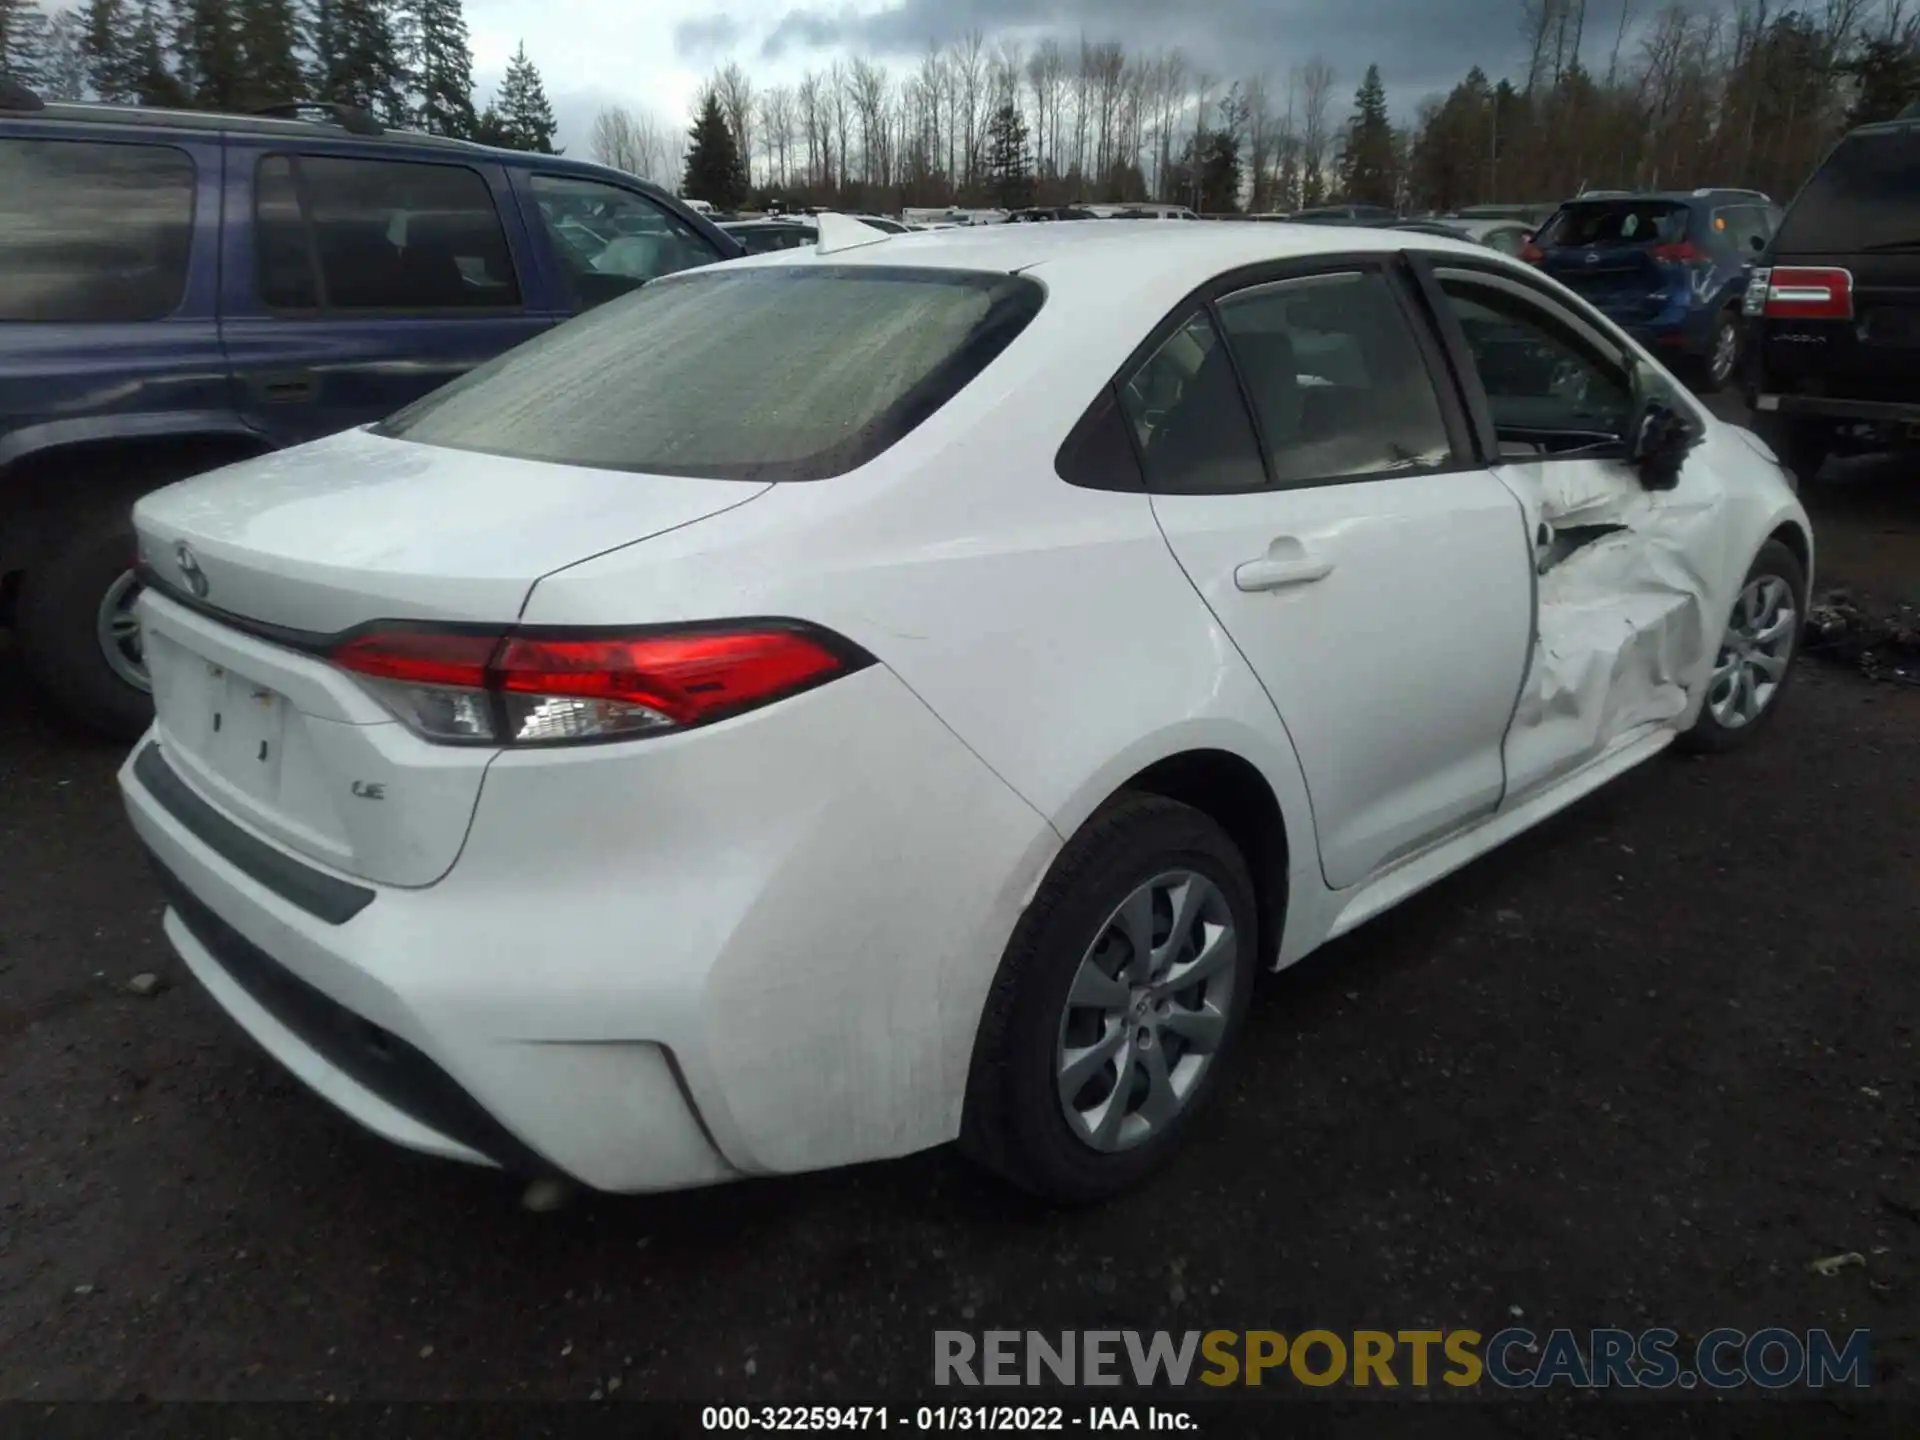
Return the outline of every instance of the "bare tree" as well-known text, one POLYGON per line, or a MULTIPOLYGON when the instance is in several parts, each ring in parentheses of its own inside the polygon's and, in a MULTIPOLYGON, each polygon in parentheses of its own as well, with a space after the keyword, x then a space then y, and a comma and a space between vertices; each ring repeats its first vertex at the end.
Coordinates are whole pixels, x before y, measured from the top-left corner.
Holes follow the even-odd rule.
POLYGON ((599 162, 675 190, 679 184, 684 148, 681 132, 649 112, 637 111, 625 106, 602 107, 594 119, 589 142, 591 156, 599 162))
POLYGON ((804 76, 796 95, 799 122, 804 136, 807 154, 806 183, 811 187, 821 186, 830 180, 830 169, 827 159, 827 134, 826 109, 821 78, 810 69, 804 76))
POLYGON ((745 166, 751 184, 752 124, 754 116, 754 88, 751 80, 736 62, 730 62, 715 74, 711 83, 745 166))
POLYGON ((885 109, 890 88, 890 81, 885 67, 856 56, 850 63, 847 85, 860 130, 862 150, 862 175, 868 186, 890 184, 889 163, 887 154, 885 109))
POLYGON ((970 187, 977 181, 979 144, 987 95, 987 70, 984 34, 977 28, 953 44, 950 58, 961 114, 961 131, 964 147, 963 165, 956 175, 956 181, 970 187))
POLYGON ((1331 136, 1328 109, 1335 77, 1332 67, 1316 56, 1302 67, 1300 80, 1301 112, 1302 204, 1309 205, 1318 204, 1325 196, 1325 165, 1331 136))
POLYGON ((790 182, 789 155, 795 124, 795 96, 791 87, 775 86, 760 94, 758 110, 757 129, 766 159, 766 181, 773 186, 784 189, 790 182))

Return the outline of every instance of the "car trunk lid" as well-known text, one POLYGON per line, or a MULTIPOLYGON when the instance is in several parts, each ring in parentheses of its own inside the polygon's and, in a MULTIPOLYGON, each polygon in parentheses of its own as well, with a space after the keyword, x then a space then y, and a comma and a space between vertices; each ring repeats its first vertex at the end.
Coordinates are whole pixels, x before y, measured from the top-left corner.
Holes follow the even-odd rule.
POLYGON ((522 461, 351 433, 164 489, 139 501, 134 514, 143 564, 156 586, 141 602, 160 741, 167 760, 205 799, 273 841, 341 873, 404 887, 431 884, 451 867, 465 835, 492 747, 434 745, 406 730, 363 684, 325 659, 340 633, 381 620, 514 624, 533 585, 547 573, 745 503, 769 488, 761 483, 644 475, 522 461))
POLYGON ((1536 240, 1542 251, 1541 268, 1586 298, 1610 317, 1627 325, 1651 319, 1665 308, 1680 262, 1663 258, 1663 249, 1684 243, 1690 218, 1685 206, 1671 200, 1582 201, 1565 207, 1536 240))

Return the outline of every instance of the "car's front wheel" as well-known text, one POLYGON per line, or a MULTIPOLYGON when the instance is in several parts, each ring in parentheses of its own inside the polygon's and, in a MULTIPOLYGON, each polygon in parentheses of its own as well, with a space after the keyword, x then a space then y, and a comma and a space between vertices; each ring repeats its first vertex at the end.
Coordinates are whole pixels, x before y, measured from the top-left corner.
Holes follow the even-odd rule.
POLYGON ((1241 852, 1211 817, 1161 796, 1124 795, 1089 821, 1062 852, 1015 932, 990 995, 976 1045, 961 1142, 968 1153, 1035 1195, 1061 1204, 1099 1200, 1134 1183, 1169 1157, 1214 1088, 1246 1009, 1258 944, 1252 884, 1241 852))
POLYGON ((1684 738, 1691 749, 1724 752, 1747 742, 1774 710, 1789 679, 1806 613, 1806 575, 1798 557, 1779 540, 1769 540, 1760 550, 1735 601, 1715 661, 1706 699, 1695 725, 1684 738))
POLYGON ((28 669, 65 715, 96 732, 121 742, 135 740, 152 720, 153 710, 139 623, 133 607, 140 589, 132 568, 136 547, 127 505, 108 504, 75 520, 46 553, 27 570, 19 601, 15 627, 28 669))

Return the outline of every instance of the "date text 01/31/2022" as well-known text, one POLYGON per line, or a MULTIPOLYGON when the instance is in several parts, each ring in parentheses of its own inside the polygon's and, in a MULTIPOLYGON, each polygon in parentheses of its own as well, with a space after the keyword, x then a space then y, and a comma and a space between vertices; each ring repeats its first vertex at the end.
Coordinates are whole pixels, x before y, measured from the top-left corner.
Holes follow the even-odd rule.
POLYGON ((1124 1405, 1069 1407, 1054 1405, 956 1405, 901 1407, 879 1405, 811 1406, 709 1406, 702 1409, 701 1425, 705 1431, 814 1433, 842 1431, 970 1432, 974 1433, 1155 1431, 1162 1432, 1194 1432, 1199 1428, 1190 1413, 1180 1410, 1124 1405))

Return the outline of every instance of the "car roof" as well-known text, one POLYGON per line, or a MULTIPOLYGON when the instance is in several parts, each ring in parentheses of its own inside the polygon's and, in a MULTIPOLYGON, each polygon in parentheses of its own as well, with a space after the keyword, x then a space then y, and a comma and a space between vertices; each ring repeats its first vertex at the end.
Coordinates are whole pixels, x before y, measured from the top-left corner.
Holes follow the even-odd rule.
POLYGON ((50 122, 155 131, 258 136, 290 142, 319 141, 363 147, 371 156, 388 147, 401 151, 412 148, 440 150, 507 164, 538 165, 543 169, 589 177, 618 176, 624 184, 637 184, 651 193, 666 194, 659 185, 593 162, 484 145, 478 142, 374 124, 364 113, 340 106, 347 123, 275 115, 183 110, 89 102, 50 102, 38 109, 0 110, 0 128, 11 122, 50 122))
POLYGON ((1472 242, 1379 227, 1224 221, 1201 226, 1149 226, 1118 219, 1086 221, 1070 226, 1007 224, 896 234, 822 255, 816 247, 801 247, 735 261, 732 265, 869 265, 1023 273, 1037 270, 1049 283, 1068 269, 1116 292, 1194 288, 1223 272, 1264 262, 1361 252, 1391 252, 1411 248, 1450 251, 1484 260, 1490 252, 1472 242))

